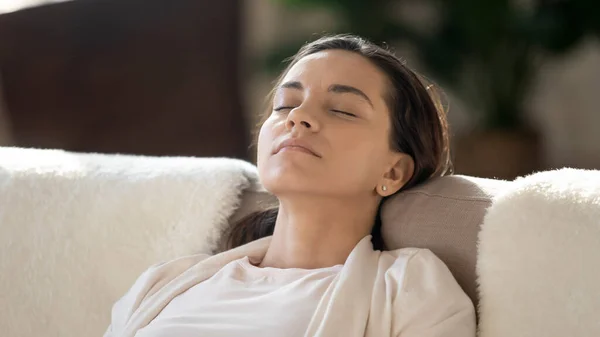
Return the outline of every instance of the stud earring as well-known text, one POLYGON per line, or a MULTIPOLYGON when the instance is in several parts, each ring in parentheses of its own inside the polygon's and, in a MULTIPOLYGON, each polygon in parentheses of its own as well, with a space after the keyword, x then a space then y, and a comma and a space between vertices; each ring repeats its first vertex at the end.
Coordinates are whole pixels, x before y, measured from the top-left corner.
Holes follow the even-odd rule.
POLYGON ((387 191, 387 188, 384 184, 381 189, 383 190, 381 191, 387 191))

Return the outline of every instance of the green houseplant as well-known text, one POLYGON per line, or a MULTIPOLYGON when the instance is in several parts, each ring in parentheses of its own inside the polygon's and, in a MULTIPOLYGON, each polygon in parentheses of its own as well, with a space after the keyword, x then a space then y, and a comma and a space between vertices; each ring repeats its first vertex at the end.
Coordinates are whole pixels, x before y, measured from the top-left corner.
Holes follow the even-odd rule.
MULTIPOLYGON (((377 42, 385 42, 392 45, 398 42, 408 43, 415 50, 426 75, 461 98, 473 113, 476 126, 472 133, 459 138, 456 154, 460 173, 509 178, 538 168, 536 131, 524 118, 525 102, 540 65, 540 59, 546 55, 559 55, 567 52, 587 35, 599 36, 600 23, 596 16, 600 11, 600 2, 593 0, 579 0, 561 1, 533 0, 526 4, 505 0, 411 0, 345 0, 272 0, 300 11, 304 8, 317 7, 325 8, 336 14, 338 28, 330 33, 347 32, 357 34, 377 42), (432 20, 426 24, 427 29, 422 29, 423 23, 397 17, 394 7, 413 4, 425 8, 432 20), (474 169, 478 164, 462 159, 481 157, 477 152, 484 155, 479 161, 495 166, 499 163, 524 166, 506 173, 474 169), (505 158, 516 151, 525 153, 517 154, 517 158, 505 158), (490 142, 493 148, 484 148, 490 142), (498 146, 510 146, 499 150, 498 146)), ((266 59, 271 68, 295 50, 309 37, 302 41, 294 42, 272 51, 266 59)))

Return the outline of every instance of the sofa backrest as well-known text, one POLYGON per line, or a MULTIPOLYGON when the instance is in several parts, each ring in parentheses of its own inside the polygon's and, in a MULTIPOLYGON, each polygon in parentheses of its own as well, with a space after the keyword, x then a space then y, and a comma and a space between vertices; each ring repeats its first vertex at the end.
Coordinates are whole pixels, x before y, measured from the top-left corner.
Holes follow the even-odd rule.
POLYGON ((151 265, 185 255, 210 252, 215 249, 218 238, 236 210, 236 217, 261 206, 255 201, 265 196, 257 184, 256 168, 251 164, 237 160, 220 158, 153 157, 73 153, 57 150, 22 149, 0 147, 0 288, 7 290, 0 295, 0 325, 3 336, 57 336, 66 337, 102 335, 109 323, 112 304, 128 290, 139 275, 151 265))

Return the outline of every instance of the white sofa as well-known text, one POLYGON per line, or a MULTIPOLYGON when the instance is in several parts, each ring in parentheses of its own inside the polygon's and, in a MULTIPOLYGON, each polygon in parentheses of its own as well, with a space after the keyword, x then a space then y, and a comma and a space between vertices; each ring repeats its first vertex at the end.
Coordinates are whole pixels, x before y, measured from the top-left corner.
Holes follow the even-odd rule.
MULTIPOLYGON (((70 153, 57 150, 0 148, 0 287, 0 324, 3 336, 56 336, 65 337, 101 335, 108 324, 111 304, 123 294, 139 274, 151 264, 185 254, 214 251, 220 234, 228 224, 253 211, 275 204, 275 200, 258 183, 254 166, 237 160, 218 158, 147 157, 70 153)), ((600 171, 563 170, 539 174, 512 182, 460 176, 444 177, 400 194, 387 201, 382 210, 384 240, 389 249, 409 246, 429 248, 446 262, 463 288, 479 306, 481 336, 600 336, 600 273, 595 270, 600 264, 600 171)))

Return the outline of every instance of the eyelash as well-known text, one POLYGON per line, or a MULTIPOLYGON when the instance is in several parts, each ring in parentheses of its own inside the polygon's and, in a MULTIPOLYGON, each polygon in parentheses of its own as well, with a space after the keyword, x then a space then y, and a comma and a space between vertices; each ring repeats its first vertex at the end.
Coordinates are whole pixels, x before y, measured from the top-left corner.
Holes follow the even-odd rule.
POLYGON ((337 113, 350 117, 357 117, 357 115, 347 112, 338 110, 330 110, 333 112, 337 113))
MULTIPOLYGON (((331 111, 335 113, 341 114, 350 117, 357 117, 357 115, 347 112, 339 110, 336 110, 332 109, 331 111)), ((295 108, 296 107, 292 107, 282 106, 283 107, 279 107, 272 109, 277 112, 279 112, 280 111, 289 109, 290 110, 295 108)))

